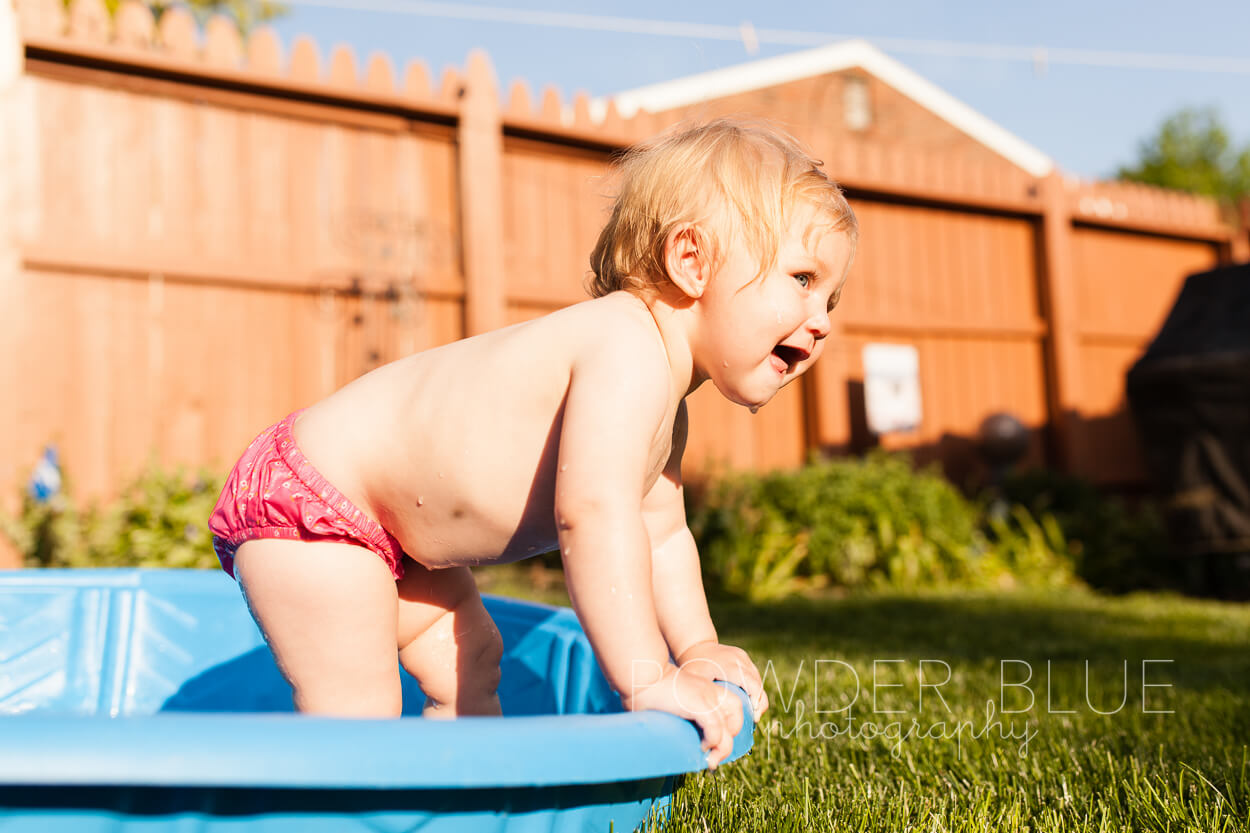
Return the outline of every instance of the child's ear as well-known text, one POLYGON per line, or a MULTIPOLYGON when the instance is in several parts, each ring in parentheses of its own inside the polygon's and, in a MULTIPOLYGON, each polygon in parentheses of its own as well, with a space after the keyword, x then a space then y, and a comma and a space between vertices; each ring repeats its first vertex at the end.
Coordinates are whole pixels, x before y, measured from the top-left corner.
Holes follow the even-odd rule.
POLYGON ((665 265, 669 278, 684 294, 693 299, 701 298, 710 277, 710 253, 707 240, 696 224, 684 224, 673 230, 667 238, 664 251, 665 265))

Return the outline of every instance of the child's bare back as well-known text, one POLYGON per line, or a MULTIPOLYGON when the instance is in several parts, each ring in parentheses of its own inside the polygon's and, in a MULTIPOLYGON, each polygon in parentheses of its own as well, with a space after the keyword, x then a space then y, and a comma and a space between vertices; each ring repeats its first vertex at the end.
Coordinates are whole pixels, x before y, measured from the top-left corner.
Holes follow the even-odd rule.
MULTIPOLYGON (((670 374, 663 345, 645 304, 629 294, 616 292, 533 320, 403 358, 367 374, 305 411, 295 424, 294 437, 309 460, 356 505, 381 522, 413 560, 430 569, 518 560, 555 549, 559 542, 553 513, 564 408, 575 368, 620 355, 631 358, 619 368, 629 374, 648 375, 668 386, 670 374)), ((653 486, 671 449, 672 423, 683 392, 673 392, 656 425, 647 455, 644 488, 653 486)), ((586 394, 605 397, 624 380, 579 373, 578 386, 594 388, 586 394)))
POLYGON ((759 715, 768 706, 760 674, 744 651, 720 643, 708 611, 695 544, 685 520, 680 473, 688 426, 684 398, 709 380, 729 400, 756 410, 819 357, 855 246, 856 221, 839 190, 792 140, 767 128, 722 121, 672 134, 629 155, 622 163, 622 191, 592 257, 595 298, 540 318, 413 355, 376 370, 259 434, 235 466, 209 523, 223 567, 236 577, 302 712, 364 716, 397 715, 401 707, 396 657, 427 695, 427 717, 496 713, 501 642, 476 590, 470 566, 516 560, 559 547, 572 603, 607 678, 627 709, 661 709, 698 722, 713 767, 727 756, 742 719, 737 701, 712 682, 723 679, 745 687, 759 715))

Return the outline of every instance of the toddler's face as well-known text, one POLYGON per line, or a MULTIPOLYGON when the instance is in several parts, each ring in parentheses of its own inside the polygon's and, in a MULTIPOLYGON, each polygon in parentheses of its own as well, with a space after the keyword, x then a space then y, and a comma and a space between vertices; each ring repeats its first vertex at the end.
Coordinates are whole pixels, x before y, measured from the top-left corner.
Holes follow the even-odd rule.
POLYGON ((701 341, 707 352, 705 371, 721 393, 733 402, 755 408, 769 401, 781 387, 802 375, 818 359, 831 326, 829 316, 838 298, 852 249, 847 234, 829 229, 829 219, 810 206, 800 206, 781 237, 777 259, 767 272, 756 279, 759 257, 736 239, 727 241, 724 259, 702 297, 709 316, 701 341))

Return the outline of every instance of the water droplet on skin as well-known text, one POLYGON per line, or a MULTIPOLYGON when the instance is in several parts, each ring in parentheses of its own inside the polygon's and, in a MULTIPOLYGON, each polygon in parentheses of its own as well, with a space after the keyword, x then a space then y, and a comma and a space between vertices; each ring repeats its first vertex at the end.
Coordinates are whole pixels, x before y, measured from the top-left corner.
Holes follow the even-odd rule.
POLYGON ((726 368, 729 366, 729 362, 727 360, 723 360, 722 365, 722 366, 726 368))
POLYGON ((559 466, 559 470, 562 472, 567 471, 568 467, 567 464, 566 464, 559 466))
POLYGON ((611 594, 615 595, 617 592, 617 588, 613 585, 610 589, 611 594))
POLYGON ((424 502, 423 497, 419 496, 416 502, 419 507, 423 505, 424 502))
POLYGON ((438 478, 442 479, 443 477, 444 479, 444 474, 441 472, 438 473, 438 478))
POLYGON ((779 310, 776 315, 776 323, 781 325, 782 321, 782 316, 779 310))
POLYGON ((759 405, 753 405, 748 407, 751 414, 756 414, 759 409, 759 405))

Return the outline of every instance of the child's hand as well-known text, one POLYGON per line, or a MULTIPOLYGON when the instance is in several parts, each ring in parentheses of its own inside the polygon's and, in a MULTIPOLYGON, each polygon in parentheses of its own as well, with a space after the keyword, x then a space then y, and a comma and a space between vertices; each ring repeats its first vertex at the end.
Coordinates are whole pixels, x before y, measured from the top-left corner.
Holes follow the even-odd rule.
POLYGON ((684 671, 689 671, 712 680, 721 680, 736 684, 745 690, 752 705, 754 720, 757 724, 770 703, 763 688, 761 675, 745 651, 739 648, 710 641, 697 643, 686 649, 677 660, 678 666, 684 671))
POLYGON ((709 769, 714 769, 732 753, 734 738, 744 725, 740 699, 727 689, 712 682, 709 678, 680 669, 670 664, 665 669, 657 682, 622 693, 622 700, 626 710, 635 711, 653 709, 664 711, 695 722, 703 734, 702 749, 706 751, 709 769))

